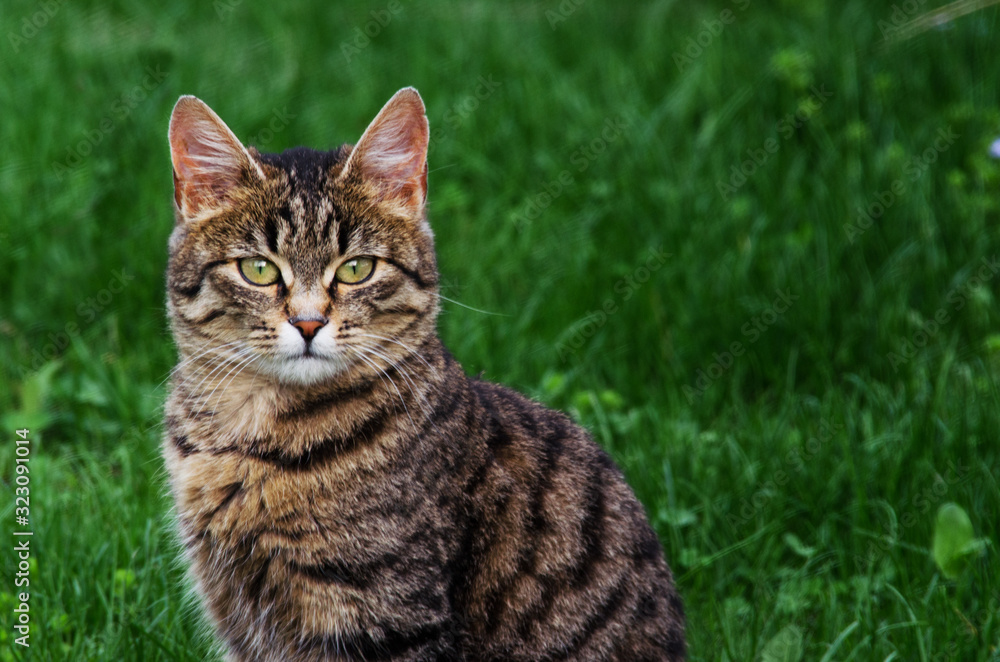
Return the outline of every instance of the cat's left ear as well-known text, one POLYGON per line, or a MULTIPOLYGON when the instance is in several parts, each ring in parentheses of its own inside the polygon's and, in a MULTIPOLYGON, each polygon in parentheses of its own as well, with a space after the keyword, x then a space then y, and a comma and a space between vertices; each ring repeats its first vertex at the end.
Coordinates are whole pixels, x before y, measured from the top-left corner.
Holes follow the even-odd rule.
POLYGON ((193 96, 181 96, 170 117, 169 138, 174 177, 175 201, 182 219, 189 220, 203 213, 218 210, 232 200, 239 186, 247 183, 255 178, 265 179, 260 167, 235 135, 208 105, 193 96))
POLYGON ((427 153, 429 141, 429 127, 424 105, 418 92, 412 86, 400 90, 389 100, 367 128, 351 153, 339 179, 343 179, 357 171, 365 181, 375 184, 382 199, 400 204, 411 212, 420 210, 426 198, 427 182, 427 153))

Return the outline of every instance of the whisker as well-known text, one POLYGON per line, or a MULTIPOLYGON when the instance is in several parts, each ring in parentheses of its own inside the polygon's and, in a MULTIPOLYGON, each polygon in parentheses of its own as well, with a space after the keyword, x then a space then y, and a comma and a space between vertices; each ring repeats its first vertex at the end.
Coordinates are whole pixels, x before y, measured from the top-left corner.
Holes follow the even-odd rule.
POLYGON ((402 347, 422 361, 424 365, 437 374, 437 369, 433 366, 416 350, 399 340, 375 334, 357 332, 357 337, 365 337, 390 342, 394 343, 402 347))
POLYGON ((239 364, 252 351, 247 348, 242 348, 234 355, 225 357, 209 371, 206 367, 206 372, 196 386, 191 387, 189 383, 199 375, 197 373, 191 379, 180 386, 189 392, 184 402, 186 403, 196 399, 204 394, 204 389, 202 388, 209 379, 235 364, 239 364))
MULTIPOLYGON (((208 359, 208 365, 196 365, 192 371, 185 375, 183 380, 178 383, 178 386, 189 386, 191 382, 199 376, 204 375, 206 371, 217 366, 213 359, 208 359)), ((224 348, 241 344, 239 340, 225 345, 214 348, 212 349, 223 355, 217 358, 224 364, 230 360, 231 356, 228 352, 223 352, 224 348)), ((202 358, 210 352, 202 352, 196 357, 192 357, 192 361, 196 358, 202 358)), ((237 354, 241 353, 237 350, 237 354)))
POLYGON ((410 414, 406 403, 394 381, 387 373, 370 359, 363 354, 365 348, 358 346, 351 346, 351 348, 361 360, 373 368, 379 373, 385 377, 396 392, 400 402, 401 403, 414 431, 419 431, 410 414))
POLYGON ((237 340, 221 345, 217 345, 211 344, 203 350, 183 360, 172 368, 164 379, 159 382, 155 388, 158 389, 168 380, 189 364, 211 352, 216 351, 220 351, 227 347, 239 344, 241 340, 237 340))
MULTIPOLYGON (((201 381, 194 388, 190 389, 188 396, 185 400, 185 402, 197 396, 205 382, 214 375, 220 372, 228 366, 241 360, 252 351, 247 348, 241 348, 235 355, 226 357, 210 371, 202 377, 201 381)), ((189 387, 189 382, 183 382, 180 387, 185 388, 189 387)))
MULTIPOLYGON (((392 361, 391 357, 375 348, 369 345, 363 344, 358 344, 353 346, 366 350, 373 355, 378 357, 385 361, 400 374, 406 382, 408 389, 412 395, 422 401, 417 403, 420 407, 425 417, 430 420, 434 409, 431 406, 422 390, 417 385, 411 374, 408 373, 404 366, 397 362, 392 361)), ((437 431, 437 426, 432 421, 432 425, 437 431)))
MULTIPOLYGON (((249 356, 240 361, 237 365, 230 369, 223 378, 219 382, 205 400, 206 405, 211 402, 212 397, 222 384, 225 382, 227 387, 242 371, 248 365, 259 358, 252 350, 245 350, 249 356), (229 377, 228 382, 226 377, 229 377)), ((225 389, 219 395, 220 400, 224 393, 225 389)))
POLYGON ((243 407, 250 399, 254 393, 253 388, 260 373, 260 371, 255 371, 249 387, 248 387, 246 395, 243 401, 237 407, 233 407, 228 417, 222 423, 223 426, 228 427, 236 414, 241 411, 243 407))
POLYGON ((473 311, 488 315, 510 317, 513 315, 508 314, 493 312, 472 307, 455 300, 449 298, 437 293, 436 295, 441 299, 473 311))

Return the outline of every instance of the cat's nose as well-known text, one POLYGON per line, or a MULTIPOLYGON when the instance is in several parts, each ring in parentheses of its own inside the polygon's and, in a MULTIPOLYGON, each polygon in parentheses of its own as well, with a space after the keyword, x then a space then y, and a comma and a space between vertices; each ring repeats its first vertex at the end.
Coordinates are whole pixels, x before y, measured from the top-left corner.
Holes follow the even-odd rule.
POLYGON ((326 324, 328 320, 321 318, 296 318, 288 321, 297 328, 302 336, 306 341, 310 341, 314 337, 318 330, 326 324))

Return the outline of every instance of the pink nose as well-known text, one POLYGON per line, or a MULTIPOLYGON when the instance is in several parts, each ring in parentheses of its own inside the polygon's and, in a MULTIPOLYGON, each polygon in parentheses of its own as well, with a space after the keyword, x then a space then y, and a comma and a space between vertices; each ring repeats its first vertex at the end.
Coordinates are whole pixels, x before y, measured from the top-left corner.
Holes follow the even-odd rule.
POLYGON ((308 341, 312 339, 318 330, 326 324, 326 320, 320 319, 303 319, 291 321, 292 325, 298 329, 304 339, 308 341))

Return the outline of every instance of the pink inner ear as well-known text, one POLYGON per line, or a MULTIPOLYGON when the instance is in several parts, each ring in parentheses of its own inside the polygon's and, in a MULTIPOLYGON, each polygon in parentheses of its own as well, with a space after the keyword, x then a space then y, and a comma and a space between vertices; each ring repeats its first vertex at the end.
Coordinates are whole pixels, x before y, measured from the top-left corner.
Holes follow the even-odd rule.
POLYGON ((243 147, 232 133, 207 105, 193 97, 181 97, 172 115, 169 134, 174 173, 175 200, 183 214, 193 214, 208 208, 215 208, 225 203, 232 190, 239 182, 242 175, 251 164, 243 147))
POLYGON ((427 169, 426 159, 429 137, 429 130, 423 104, 415 90, 407 88, 397 93, 386 105, 367 129, 352 154, 353 166, 359 168, 365 177, 380 182, 387 198, 394 199, 409 205, 421 203, 426 195, 426 183, 427 169))

